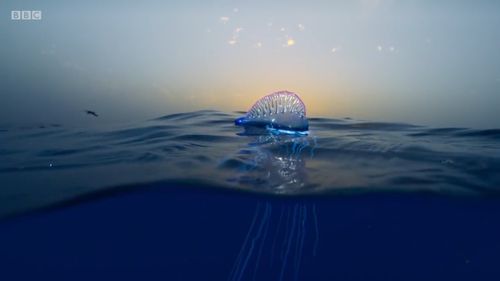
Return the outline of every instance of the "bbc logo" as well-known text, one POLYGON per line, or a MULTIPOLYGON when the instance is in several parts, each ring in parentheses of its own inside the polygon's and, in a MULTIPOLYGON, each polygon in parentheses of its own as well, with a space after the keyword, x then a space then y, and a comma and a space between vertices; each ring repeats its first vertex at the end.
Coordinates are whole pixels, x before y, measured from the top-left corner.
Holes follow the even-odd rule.
POLYGON ((17 10, 13 11, 11 11, 11 20, 41 20, 42 18, 42 11, 38 10, 32 10, 34 11, 26 10, 21 10, 23 11, 17 10))

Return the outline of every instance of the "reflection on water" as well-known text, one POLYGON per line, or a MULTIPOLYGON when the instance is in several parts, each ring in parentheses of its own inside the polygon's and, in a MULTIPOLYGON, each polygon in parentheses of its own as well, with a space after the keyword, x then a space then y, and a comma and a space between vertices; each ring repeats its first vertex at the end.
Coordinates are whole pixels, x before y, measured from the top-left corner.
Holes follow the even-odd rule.
POLYGON ((295 135, 273 134, 264 129, 258 134, 253 133, 251 134, 245 133, 240 135, 247 138, 249 142, 247 147, 240 150, 236 156, 242 163, 237 171, 227 180, 243 185, 250 185, 257 189, 262 190, 271 191, 277 193, 291 193, 300 191, 313 186, 308 176, 306 167, 307 159, 313 157, 315 141, 315 137, 311 136, 295 135))
POLYGON ((406 124, 369 122, 341 119, 310 118, 310 134, 306 136, 292 136, 246 131, 234 126, 234 120, 242 113, 225 113, 209 110, 169 115, 152 120, 126 126, 107 128, 66 128, 56 124, 27 127, 0 127, 0 216, 57 202, 89 192, 133 187, 140 183, 161 182, 165 185, 186 184, 294 195, 314 193, 355 191, 359 192, 384 190, 397 191, 427 191, 446 194, 496 194, 500 185, 500 129, 476 130, 460 128, 430 128, 406 124))

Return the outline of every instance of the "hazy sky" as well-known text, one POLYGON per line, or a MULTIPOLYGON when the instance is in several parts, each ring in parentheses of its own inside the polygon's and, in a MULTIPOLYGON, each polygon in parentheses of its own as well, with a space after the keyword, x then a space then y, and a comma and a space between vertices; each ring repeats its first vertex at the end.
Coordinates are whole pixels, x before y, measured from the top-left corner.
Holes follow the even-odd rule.
POLYGON ((394 1, 374 0, 352 1, 178 1, 4 1, 0 1, 0 124, 33 122, 70 123, 97 122, 82 113, 83 109, 92 109, 101 114, 98 122, 114 122, 140 120, 177 112, 204 109, 216 109, 226 111, 247 110, 256 99, 275 90, 284 89, 298 92, 306 104, 309 115, 353 118, 383 121, 407 122, 433 126, 500 127, 500 1, 394 1), (42 10, 42 21, 14 21, 10 19, 12 10, 42 10))

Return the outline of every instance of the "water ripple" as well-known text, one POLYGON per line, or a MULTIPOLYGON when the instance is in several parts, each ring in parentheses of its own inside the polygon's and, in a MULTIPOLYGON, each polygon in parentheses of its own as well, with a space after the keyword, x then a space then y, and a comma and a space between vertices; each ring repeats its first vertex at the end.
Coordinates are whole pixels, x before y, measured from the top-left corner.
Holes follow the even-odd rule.
POLYGON ((186 181, 195 182, 200 185, 291 195, 349 190, 366 191, 430 191, 442 194, 497 194, 500 190, 500 129, 476 130, 461 128, 431 128, 407 124, 358 121, 351 119, 310 118, 310 135, 301 137, 283 136, 263 134, 262 130, 241 135, 241 128, 233 126, 233 121, 241 112, 226 113, 210 110, 194 112, 173 114, 125 127, 108 130, 98 129, 75 129, 52 125, 1 129, 2 139, 0 150, 0 178, 2 185, 0 192, 0 214, 31 205, 25 202, 3 202, 9 198, 39 198, 47 203, 89 192, 122 185, 158 181, 176 183, 186 181))

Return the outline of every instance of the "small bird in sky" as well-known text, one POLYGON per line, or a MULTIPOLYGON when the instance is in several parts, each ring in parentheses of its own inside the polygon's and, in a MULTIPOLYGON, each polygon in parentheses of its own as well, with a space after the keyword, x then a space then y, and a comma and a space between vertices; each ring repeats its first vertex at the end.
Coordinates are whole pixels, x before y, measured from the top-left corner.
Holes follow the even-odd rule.
POLYGON ((99 116, 96 112, 89 110, 85 110, 86 114, 91 115, 95 116, 93 117, 98 117, 99 116))

